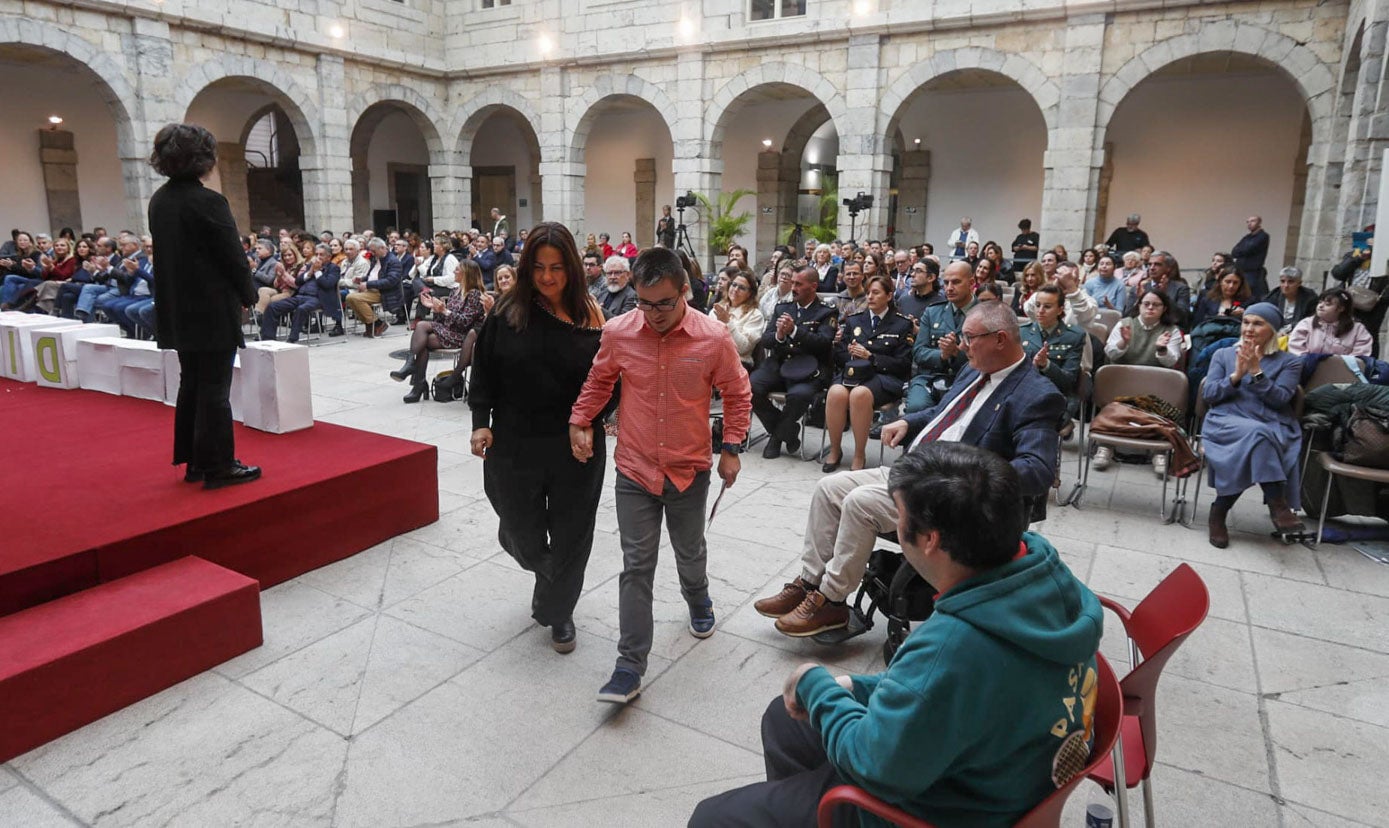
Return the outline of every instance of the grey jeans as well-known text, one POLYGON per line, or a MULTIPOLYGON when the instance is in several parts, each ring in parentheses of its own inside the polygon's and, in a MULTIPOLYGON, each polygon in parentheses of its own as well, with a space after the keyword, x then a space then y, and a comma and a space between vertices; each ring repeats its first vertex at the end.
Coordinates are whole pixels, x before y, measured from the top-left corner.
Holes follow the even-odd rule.
POLYGON ((666 519, 683 596, 690 605, 701 604, 708 596, 704 511, 711 473, 707 470, 698 474, 683 493, 667 478, 661 495, 654 495, 618 470, 615 487, 616 507, 624 564, 619 580, 619 609, 620 633, 616 666, 644 675, 653 637, 653 585, 658 556, 662 518, 666 519))

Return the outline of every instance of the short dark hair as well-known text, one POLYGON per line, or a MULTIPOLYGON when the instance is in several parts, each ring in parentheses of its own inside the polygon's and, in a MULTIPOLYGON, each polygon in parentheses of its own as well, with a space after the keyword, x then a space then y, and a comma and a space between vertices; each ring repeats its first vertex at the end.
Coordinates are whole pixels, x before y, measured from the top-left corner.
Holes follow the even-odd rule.
POLYGON ((1054 284, 1045 284, 1034 290, 1034 295, 1041 294, 1046 294, 1055 297, 1058 307, 1065 308, 1063 292, 1060 287, 1054 284))
POLYGON ((1019 229, 1024 232, 1030 232, 1032 225, 1031 219, 1023 218, 1018 224, 1019 229))
POLYGON ((900 497, 906 516, 907 541, 933 530, 940 534, 940 545, 954 562, 977 571, 993 569, 1014 559, 1026 524, 1020 480, 1014 467, 995 453, 969 444, 931 441, 910 452, 895 463, 889 475, 889 492, 900 497))
POLYGON ((155 137, 149 161, 156 171, 171 179, 201 179, 214 168, 217 158, 217 141, 210 131, 200 126, 189 124, 169 124, 160 129, 155 137))
POLYGON ((654 247, 641 252, 637 257, 633 269, 633 280, 636 286, 653 287, 665 280, 670 281, 678 290, 683 291, 688 282, 688 275, 682 264, 680 256, 670 249, 654 247))
POLYGON ((922 256, 916 264, 924 265, 929 275, 937 279, 940 275, 940 264, 936 259, 922 256))
POLYGON ((1131 315, 1136 319, 1139 314, 1139 307, 1143 299, 1150 295, 1157 297, 1163 305, 1164 309, 1159 321, 1163 325, 1174 325, 1175 321, 1172 311, 1171 299, 1163 291, 1152 288, 1147 288, 1142 290, 1137 298, 1133 303, 1131 315))

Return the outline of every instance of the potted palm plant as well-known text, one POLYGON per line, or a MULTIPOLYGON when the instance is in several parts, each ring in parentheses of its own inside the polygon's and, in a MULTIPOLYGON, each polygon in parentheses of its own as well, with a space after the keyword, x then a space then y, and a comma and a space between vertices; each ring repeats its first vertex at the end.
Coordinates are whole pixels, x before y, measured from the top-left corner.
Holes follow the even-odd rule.
POLYGON ((734 212, 738 202, 743 198, 755 193, 749 189, 738 189, 733 191, 718 193, 713 200, 700 192, 695 194, 708 221, 709 273, 715 269, 715 255, 726 252, 729 246, 745 233, 752 215, 749 211, 734 212))

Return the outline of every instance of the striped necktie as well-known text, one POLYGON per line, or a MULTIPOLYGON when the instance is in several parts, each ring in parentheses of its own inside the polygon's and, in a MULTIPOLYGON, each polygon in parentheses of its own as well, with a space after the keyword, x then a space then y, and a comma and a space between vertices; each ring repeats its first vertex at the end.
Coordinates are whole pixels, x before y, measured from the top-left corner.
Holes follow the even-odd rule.
POLYGON ((990 374, 983 374, 979 380, 953 401, 950 407, 939 419, 916 443, 935 441, 959 419, 979 395, 990 380, 990 374))

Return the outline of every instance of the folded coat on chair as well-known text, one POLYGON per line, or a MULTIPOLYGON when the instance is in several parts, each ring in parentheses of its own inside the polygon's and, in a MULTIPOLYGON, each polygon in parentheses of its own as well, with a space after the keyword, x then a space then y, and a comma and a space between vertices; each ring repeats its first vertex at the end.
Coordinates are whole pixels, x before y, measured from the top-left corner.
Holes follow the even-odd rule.
POLYGON ((1191 447, 1183 430, 1170 419, 1118 401, 1106 404, 1092 420, 1090 428, 1093 433, 1133 439, 1164 440, 1171 445, 1172 459, 1169 469, 1169 476, 1183 479, 1199 470, 1201 464, 1191 447))

